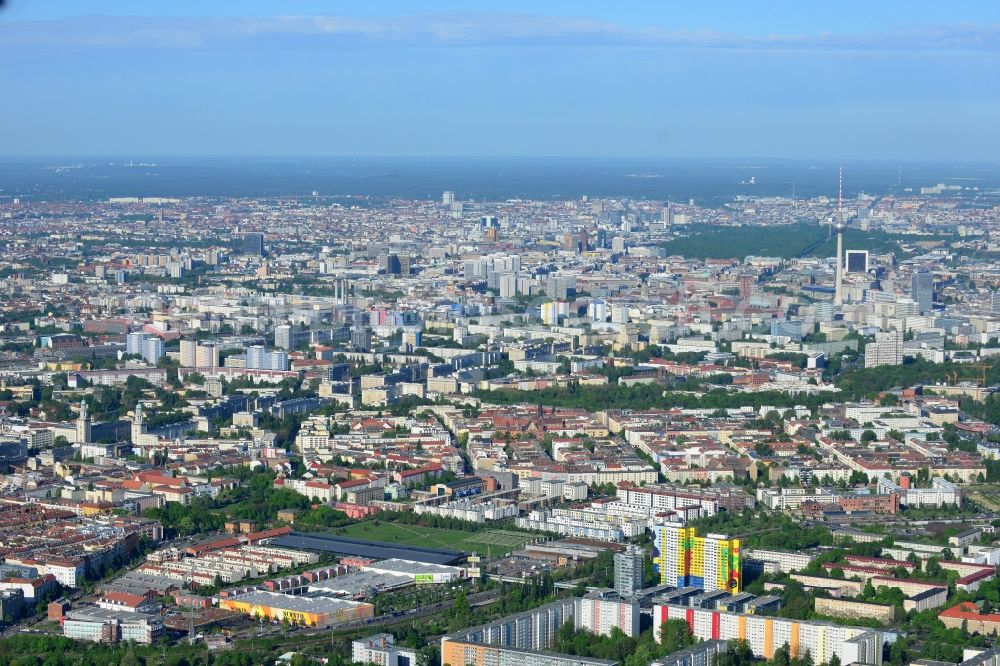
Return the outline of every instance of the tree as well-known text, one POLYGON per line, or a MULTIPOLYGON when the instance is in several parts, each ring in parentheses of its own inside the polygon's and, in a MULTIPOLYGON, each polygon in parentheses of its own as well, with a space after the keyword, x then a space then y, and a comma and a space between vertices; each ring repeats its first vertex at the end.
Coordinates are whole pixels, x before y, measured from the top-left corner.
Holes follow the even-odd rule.
POLYGON ((854 486, 859 485, 865 485, 870 482, 869 478, 865 473, 858 470, 853 470, 849 478, 849 484, 854 486))
POLYGON ((729 641, 726 652, 713 656, 712 666, 755 666, 757 662, 749 642, 745 640, 734 639, 729 641))
POLYGON ((691 629, 687 622, 683 620, 670 619, 661 625, 660 630, 660 641, 666 654, 675 652, 689 646, 693 643, 693 638, 691 629))
POLYGON ((768 663, 772 666, 790 666, 791 659, 789 645, 786 643, 774 650, 771 660, 768 663))

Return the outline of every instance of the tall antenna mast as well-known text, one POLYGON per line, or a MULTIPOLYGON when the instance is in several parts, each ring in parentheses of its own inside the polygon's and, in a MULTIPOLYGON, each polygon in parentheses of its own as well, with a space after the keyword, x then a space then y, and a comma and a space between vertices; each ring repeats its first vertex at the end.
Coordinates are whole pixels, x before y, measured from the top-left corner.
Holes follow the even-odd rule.
POLYGON ((838 172, 838 203, 837 207, 838 221, 842 221, 843 217, 842 212, 842 167, 839 167, 838 172))

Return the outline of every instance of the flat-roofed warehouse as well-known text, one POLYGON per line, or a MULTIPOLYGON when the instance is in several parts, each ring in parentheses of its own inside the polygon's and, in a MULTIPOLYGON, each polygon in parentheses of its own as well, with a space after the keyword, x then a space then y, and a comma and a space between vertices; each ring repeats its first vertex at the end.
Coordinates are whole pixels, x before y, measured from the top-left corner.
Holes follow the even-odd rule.
POLYGON ((238 596, 220 599, 220 607, 228 610, 240 612, 253 617, 261 617, 279 621, 285 620, 313 627, 324 627, 372 618, 374 614, 374 606, 368 603, 317 595, 292 595, 258 590, 254 590, 238 596))
POLYGON ((287 548, 326 552, 344 556, 355 556, 379 560, 394 559, 445 565, 459 562, 465 559, 466 554, 460 551, 361 540, 329 535, 293 532, 274 541, 271 545, 287 548))

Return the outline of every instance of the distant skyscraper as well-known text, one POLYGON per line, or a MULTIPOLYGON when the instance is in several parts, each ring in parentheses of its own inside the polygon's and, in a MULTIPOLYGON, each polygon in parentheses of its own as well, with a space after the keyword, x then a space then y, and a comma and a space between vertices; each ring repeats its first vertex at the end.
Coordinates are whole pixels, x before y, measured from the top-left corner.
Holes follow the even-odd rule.
POLYGON ((991 307, 994 312, 1000 312, 1000 291, 997 291, 992 294, 991 301, 991 307))
MULTIPOLYGON (((385 254, 379 256, 379 271, 389 275, 398 275, 402 274, 402 266, 400 258, 397 254, 385 254)), ((407 259, 407 269, 409 269, 409 263, 407 259)))
POLYGON ((643 557, 642 550, 635 546, 629 546, 625 552, 614 554, 614 582, 616 592, 621 596, 630 596, 641 590, 644 586, 643 575, 643 557))
POLYGON ((933 284, 933 274, 928 271, 920 271, 913 274, 911 288, 913 300, 917 302, 919 314, 924 314, 933 310, 934 293, 933 284))
POLYGON ((447 206, 451 206, 455 201, 454 191, 444 191, 442 197, 442 204, 447 206))
POLYGON ((264 237, 262 233, 245 233, 242 238, 241 245, 242 253, 249 256, 263 256, 264 252, 264 237))
POLYGON ((603 249, 607 248, 608 244, 608 234, 606 229, 598 229, 596 233, 596 247, 599 249, 603 249))

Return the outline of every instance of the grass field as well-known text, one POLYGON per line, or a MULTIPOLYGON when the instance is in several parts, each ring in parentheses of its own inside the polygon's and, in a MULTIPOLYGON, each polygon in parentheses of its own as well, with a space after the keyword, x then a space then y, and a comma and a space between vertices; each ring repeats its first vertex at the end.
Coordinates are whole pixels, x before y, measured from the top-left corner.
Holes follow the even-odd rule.
POLYGON ((499 530, 488 530, 477 532, 471 532, 383 522, 366 521, 335 530, 330 533, 361 539, 427 547, 454 549, 488 555, 502 554, 520 547, 533 537, 529 534, 499 530))
POLYGON ((1000 511, 1000 487, 993 485, 978 485, 969 487, 967 496, 969 500, 977 504, 986 510, 991 511, 1000 511))

